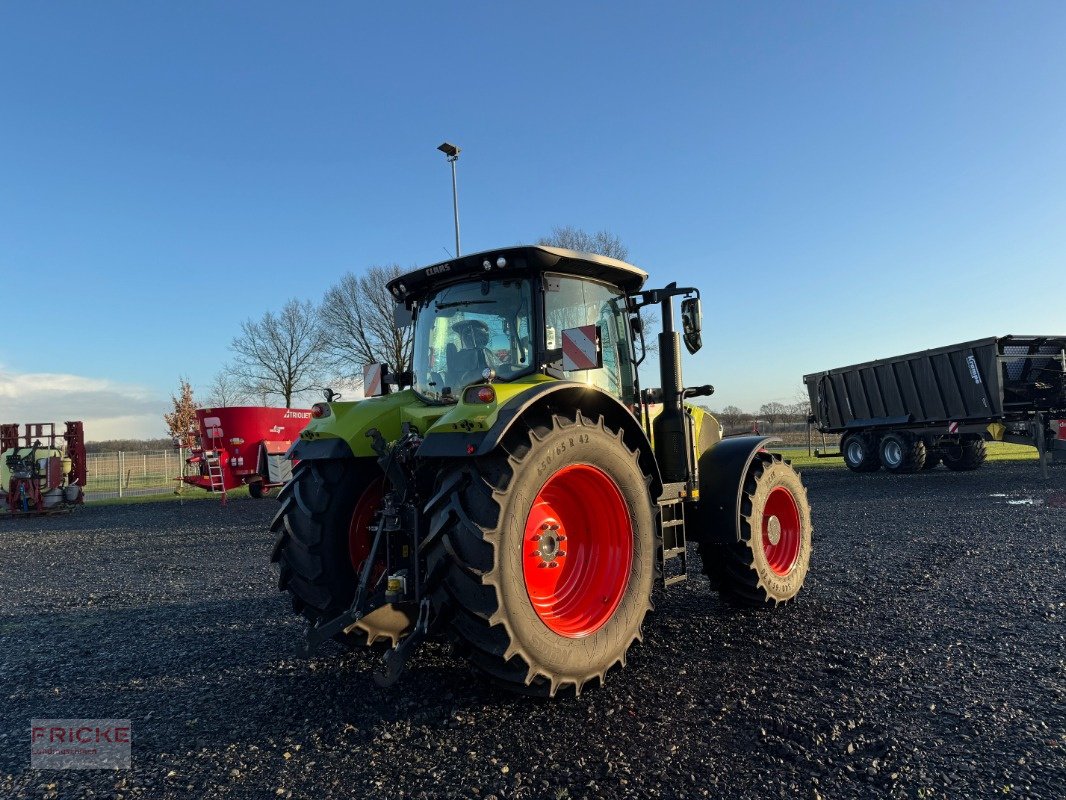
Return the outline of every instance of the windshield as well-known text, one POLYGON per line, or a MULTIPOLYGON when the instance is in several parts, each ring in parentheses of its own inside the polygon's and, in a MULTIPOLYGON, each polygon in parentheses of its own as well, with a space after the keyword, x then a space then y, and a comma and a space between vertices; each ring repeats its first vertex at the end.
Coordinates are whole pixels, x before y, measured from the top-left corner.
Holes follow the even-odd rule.
POLYGON ((413 363, 413 389, 427 401, 452 402, 463 387, 484 380, 483 371, 489 368, 495 370, 498 380, 508 380, 530 371, 533 357, 530 337, 531 291, 529 281, 524 279, 475 281, 448 287, 419 304, 416 317, 413 363))

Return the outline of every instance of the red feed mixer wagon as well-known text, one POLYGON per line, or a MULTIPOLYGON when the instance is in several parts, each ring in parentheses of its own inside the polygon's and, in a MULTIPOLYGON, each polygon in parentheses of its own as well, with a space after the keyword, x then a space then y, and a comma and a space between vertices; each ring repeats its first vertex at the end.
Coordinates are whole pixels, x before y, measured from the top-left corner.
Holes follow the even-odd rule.
POLYGON ((291 476, 291 463, 285 457, 287 450, 311 418, 311 410, 249 406, 197 409, 197 426, 193 432, 197 442, 186 462, 184 483, 224 494, 247 483, 251 497, 260 498, 268 494, 271 488, 284 484, 291 476))

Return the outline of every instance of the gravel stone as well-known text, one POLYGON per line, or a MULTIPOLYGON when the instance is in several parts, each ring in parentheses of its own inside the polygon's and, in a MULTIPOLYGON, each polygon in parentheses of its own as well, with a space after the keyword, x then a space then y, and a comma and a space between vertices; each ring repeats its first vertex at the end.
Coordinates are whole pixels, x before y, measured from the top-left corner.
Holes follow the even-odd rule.
POLYGON ((796 603, 771 613, 731 610, 719 602, 693 563, 690 580, 661 594, 626 670, 612 673, 603 688, 548 702, 503 694, 476 678, 443 644, 429 643, 416 654, 410 671, 394 689, 382 690, 370 680, 379 656, 330 644, 306 661, 293 655, 303 632, 268 562, 275 502, 247 500, 90 506, 64 517, 0 520, 0 797, 244 798, 249 797, 571 798, 596 797, 993 797, 1061 798, 1066 796, 1066 507, 1066 470, 1054 467, 1048 483, 1032 463, 997 462, 969 474, 938 469, 911 477, 815 469, 805 473, 817 538, 807 585, 796 603), (125 772, 30 770, 28 728, 31 717, 129 717, 133 725, 133 769, 125 772))

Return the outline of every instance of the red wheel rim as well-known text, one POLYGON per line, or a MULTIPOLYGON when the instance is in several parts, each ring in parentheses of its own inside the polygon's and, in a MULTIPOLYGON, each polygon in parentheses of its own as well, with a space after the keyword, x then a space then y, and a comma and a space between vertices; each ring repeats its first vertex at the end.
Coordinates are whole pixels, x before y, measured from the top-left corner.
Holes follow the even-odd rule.
POLYGON ((538 617, 554 633, 571 639, 591 635, 609 620, 617 608, 627 587, 632 560, 632 523, 622 494, 612 479, 602 471, 589 465, 572 465, 557 471, 540 489, 527 518, 523 543, 523 575, 528 596, 538 617))
POLYGON ((798 504, 790 491, 781 485, 772 490, 764 508, 762 527, 762 543, 765 556, 772 571, 781 576, 787 575, 795 565, 799 555, 801 538, 801 524, 798 504))
MULTIPOLYGON (((378 478, 369 484, 363 492, 356 504, 350 522, 348 536, 348 546, 349 558, 354 571, 358 577, 366 559, 369 557, 374 534, 369 530, 376 511, 382 499, 384 478, 378 478)), ((382 562, 381 568, 375 570, 370 579, 376 579, 384 567, 382 562)))

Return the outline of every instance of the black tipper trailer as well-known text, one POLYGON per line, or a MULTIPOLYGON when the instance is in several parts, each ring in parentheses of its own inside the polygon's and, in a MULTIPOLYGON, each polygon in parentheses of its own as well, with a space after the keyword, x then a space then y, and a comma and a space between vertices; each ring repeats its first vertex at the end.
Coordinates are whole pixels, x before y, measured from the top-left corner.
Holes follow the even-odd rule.
POLYGON ((1051 455, 1066 461, 1066 441, 1057 438, 1058 420, 1066 418, 1066 336, 1009 336, 988 338, 805 375, 812 411, 811 420, 822 433, 841 433, 841 452, 848 467, 856 471, 874 471, 883 465, 893 472, 912 472, 932 467, 941 461, 952 469, 974 469, 984 461, 984 441, 1006 441, 1036 446, 1045 467, 1051 455))

